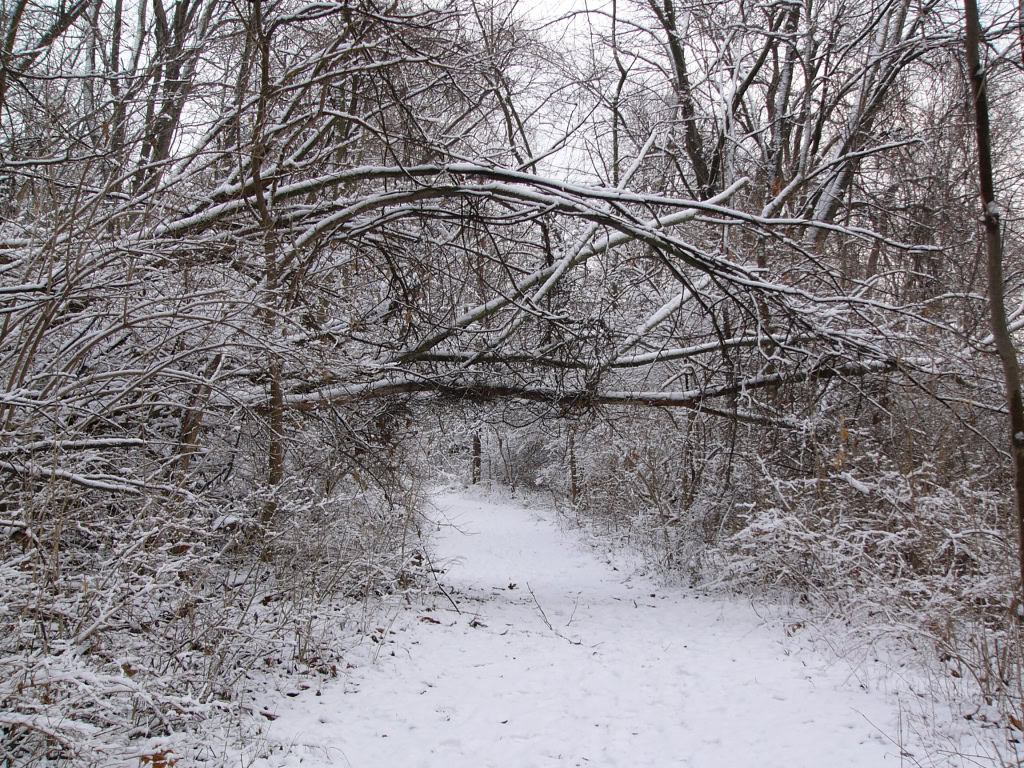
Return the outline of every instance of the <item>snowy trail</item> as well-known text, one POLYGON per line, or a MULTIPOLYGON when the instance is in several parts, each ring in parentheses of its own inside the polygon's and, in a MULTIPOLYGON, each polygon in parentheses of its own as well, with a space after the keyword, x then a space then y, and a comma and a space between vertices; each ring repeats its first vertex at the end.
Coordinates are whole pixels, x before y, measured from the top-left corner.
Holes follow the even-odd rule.
POLYGON ((436 499, 441 520, 451 520, 438 535, 438 558, 454 559, 441 581, 458 603, 461 614, 441 595, 434 605, 405 608, 382 634, 387 639, 352 651, 352 666, 335 685, 282 702, 269 736, 270 744, 289 746, 256 766, 450 767, 605 766, 658 766, 808 768, 901 765, 900 750, 890 738, 898 729, 892 705, 881 695, 863 691, 842 669, 787 653, 780 627, 767 627, 743 604, 664 592, 650 582, 615 570, 532 512, 513 505, 448 494, 436 499))

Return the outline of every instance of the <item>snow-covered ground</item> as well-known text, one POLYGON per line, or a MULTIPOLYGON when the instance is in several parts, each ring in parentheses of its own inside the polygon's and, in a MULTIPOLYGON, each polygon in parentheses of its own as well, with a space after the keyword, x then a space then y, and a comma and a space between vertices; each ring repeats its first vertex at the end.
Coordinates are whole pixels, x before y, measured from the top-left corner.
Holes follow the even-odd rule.
MULTIPOLYGON (((684 590, 668 590, 597 555, 534 510, 469 495, 436 496, 436 564, 446 569, 439 582, 450 598, 439 592, 432 604, 397 606, 374 634, 376 639, 352 650, 348 666, 331 685, 267 701, 274 716, 258 768, 293 766, 524 768, 530 766, 665 766, 807 768, 937 764, 942 750, 911 737, 897 702, 872 686, 861 685, 848 666, 796 646, 780 622, 764 621, 750 605, 684 590)), ((979 764, 958 758, 951 764, 979 764)))

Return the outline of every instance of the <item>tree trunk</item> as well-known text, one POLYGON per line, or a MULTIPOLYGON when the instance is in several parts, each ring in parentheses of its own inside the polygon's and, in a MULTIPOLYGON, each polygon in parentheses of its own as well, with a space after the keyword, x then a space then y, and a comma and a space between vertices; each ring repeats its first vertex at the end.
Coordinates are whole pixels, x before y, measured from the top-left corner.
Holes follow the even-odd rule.
POLYGON ((256 120, 253 131, 253 147, 251 155, 251 170, 256 209, 263 234, 264 264, 264 331, 269 345, 267 368, 270 386, 269 436, 267 449, 268 469, 268 482, 272 496, 266 501, 261 520, 265 524, 270 522, 276 513, 278 505, 276 490, 284 478, 285 459, 283 365, 281 358, 272 346, 277 324, 276 317, 280 272, 278 262, 278 247, 275 218, 270 209, 270 198, 261 174, 261 167, 267 151, 265 131, 268 120, 268 103, 270 95, 270 31, 264 30, 261 0, 253 0, 250 32, 255 35, 259 51, 260 81, 256 120))
POLYGON ((573 505, 577 504, 580 494, 579 477, 577 461, 575 449, 575 428, 571 428, 569 434, 569 441, 568 445, 569 455, 570 485, 570 499, 573 505))
POLYGON ((1003 367, 1011 428, 1010 441, 1015 473, 1015 494, 1018 528, 1019 562, 1022 592, 1024 592, 1024 404, 1022 400, 1019 363, 1008 326, 1005 310, 999 209, 995 201, 991 146, 991 137, 986 90, 986 73, 979 60, 981 28, 976 0, 964 0, 966 19, 966 52, 976 119, 979 176, 986 241, 991 322, 994 342, 1003 367))

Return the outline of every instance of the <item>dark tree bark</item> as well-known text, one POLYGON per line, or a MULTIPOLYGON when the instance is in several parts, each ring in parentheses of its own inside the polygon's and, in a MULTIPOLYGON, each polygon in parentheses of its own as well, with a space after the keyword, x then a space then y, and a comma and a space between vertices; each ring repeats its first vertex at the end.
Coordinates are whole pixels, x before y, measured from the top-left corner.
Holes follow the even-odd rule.
POLYGON ((976 122, 979 179, 986 239, 990 310, 993 339, 1003 367, 1011 431, 1011 450, 1015 472, 1015 493, 1018 527, 1019 561, 1022 591, 1024 591, 1024 403, 1022 399, 1019 362, 1008 326, 1005 306, 1002 261, 1002 248, 999 210, 995 199, 990 127, 986 89, 986 72, 979 59, 981 28, 976 0, 964 0, 966 19, 966 50, 976 122))

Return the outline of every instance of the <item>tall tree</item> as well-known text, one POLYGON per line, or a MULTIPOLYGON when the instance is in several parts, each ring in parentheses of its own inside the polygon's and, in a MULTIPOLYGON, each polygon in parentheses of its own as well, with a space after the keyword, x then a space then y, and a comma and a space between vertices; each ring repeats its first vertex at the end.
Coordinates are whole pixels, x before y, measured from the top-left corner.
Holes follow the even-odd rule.
POLYGON ((966 32, 965 37, 966 55, 974 109, 978 156, 978 169, 987 258, 988 294, 993 341, 1003 368, 1010 429, 1010 448, 1014 466, 1014 492, 1017 516, 1021 598, 1024 605, 1024 401, 1022 397, 1020 367, 1008 321, 1005 303, 1002 236, 1000 224, 1000 207, 996 200, 991 131, 986 81, 988 76, 979 54, 982 31, 977 3, 973 0, 964 0, 966 32))

